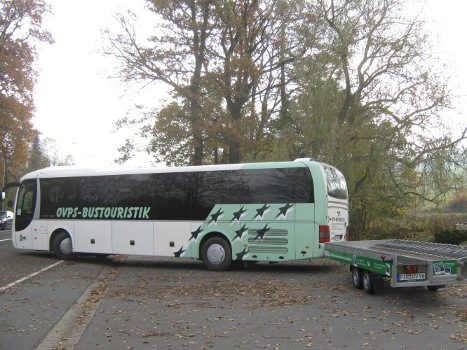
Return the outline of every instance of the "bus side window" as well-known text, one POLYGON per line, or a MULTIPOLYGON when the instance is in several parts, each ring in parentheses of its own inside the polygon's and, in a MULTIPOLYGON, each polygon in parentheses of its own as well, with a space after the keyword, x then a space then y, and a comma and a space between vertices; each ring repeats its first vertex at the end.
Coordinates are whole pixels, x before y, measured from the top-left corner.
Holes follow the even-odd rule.
POLYGON ((57 210, 60 206, 64 207, 68 207, 74 204, 71 200, 75 197, 69 193, 75 194, 75 188, 73 179, 40 179, 41 196, 40 213, 40 218, 55 218, 57 210))

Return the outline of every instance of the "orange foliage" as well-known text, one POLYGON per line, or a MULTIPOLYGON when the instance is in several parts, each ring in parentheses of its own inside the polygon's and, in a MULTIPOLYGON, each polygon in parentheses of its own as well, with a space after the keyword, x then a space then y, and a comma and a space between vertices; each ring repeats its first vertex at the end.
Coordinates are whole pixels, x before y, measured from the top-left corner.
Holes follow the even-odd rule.
MULTIPOLYGON (((53 41, 49 32, 41 29, 43 15, 50 11, 50 7, 42 0, 3 0, 0 5, 0 149, 1 161, 6 168, 8 174, 27 163, 28 146, 35 134, 31 120, 34 112, 33 93, 34 85, 37 75, 33 65, 36 55, 34 44, 39 41, 52 43, 53 41)), ((2 169, 1 176, 6 169, 2 169)))

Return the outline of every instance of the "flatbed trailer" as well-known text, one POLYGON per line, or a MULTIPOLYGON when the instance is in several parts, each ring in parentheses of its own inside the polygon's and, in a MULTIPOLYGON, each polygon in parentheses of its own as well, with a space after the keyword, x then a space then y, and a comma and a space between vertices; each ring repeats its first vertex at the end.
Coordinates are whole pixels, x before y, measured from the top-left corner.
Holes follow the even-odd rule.
POLYGON ((350 265, 353 284, 358 288, 362 289, 371 294, 383 287, 383 278, 389 278, 391 287, 415 287, 424 286, 433 291, 450 284, 467 284, 467 246, 459 246, 446 244, 393 239, 387 240, 349 241, 325 243, 325 257, 350 265))

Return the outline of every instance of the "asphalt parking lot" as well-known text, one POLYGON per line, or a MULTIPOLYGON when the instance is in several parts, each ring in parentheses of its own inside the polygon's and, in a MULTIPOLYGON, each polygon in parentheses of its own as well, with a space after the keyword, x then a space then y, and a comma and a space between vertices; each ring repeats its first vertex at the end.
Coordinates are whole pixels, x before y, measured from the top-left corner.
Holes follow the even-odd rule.
POLYGON ((238 267, 225 272, 208 272, 200 262, 170 258, 112 256, 104 259, 84 258, 73 261, 59 261, 52 254, 27 251, 16 251, 0 232, 0 333, 0 349, 268 349, 467 349, 467 286, 451 286, 433 293, 423 288, 393 289, 387 286, 379 294, 369 295, 353 288, 348 267, 325 259, 276 264, 258 264, 247 267, 238 267))

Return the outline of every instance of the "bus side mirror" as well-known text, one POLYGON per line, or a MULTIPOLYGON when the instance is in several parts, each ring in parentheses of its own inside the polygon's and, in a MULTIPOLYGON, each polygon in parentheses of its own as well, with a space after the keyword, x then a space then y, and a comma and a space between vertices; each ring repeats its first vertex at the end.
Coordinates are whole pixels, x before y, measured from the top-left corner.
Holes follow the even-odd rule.
POLYGON ((12 200, 9 200, 7 203, 7 207, 10 208, 12 208, 14 204, 12 200))

